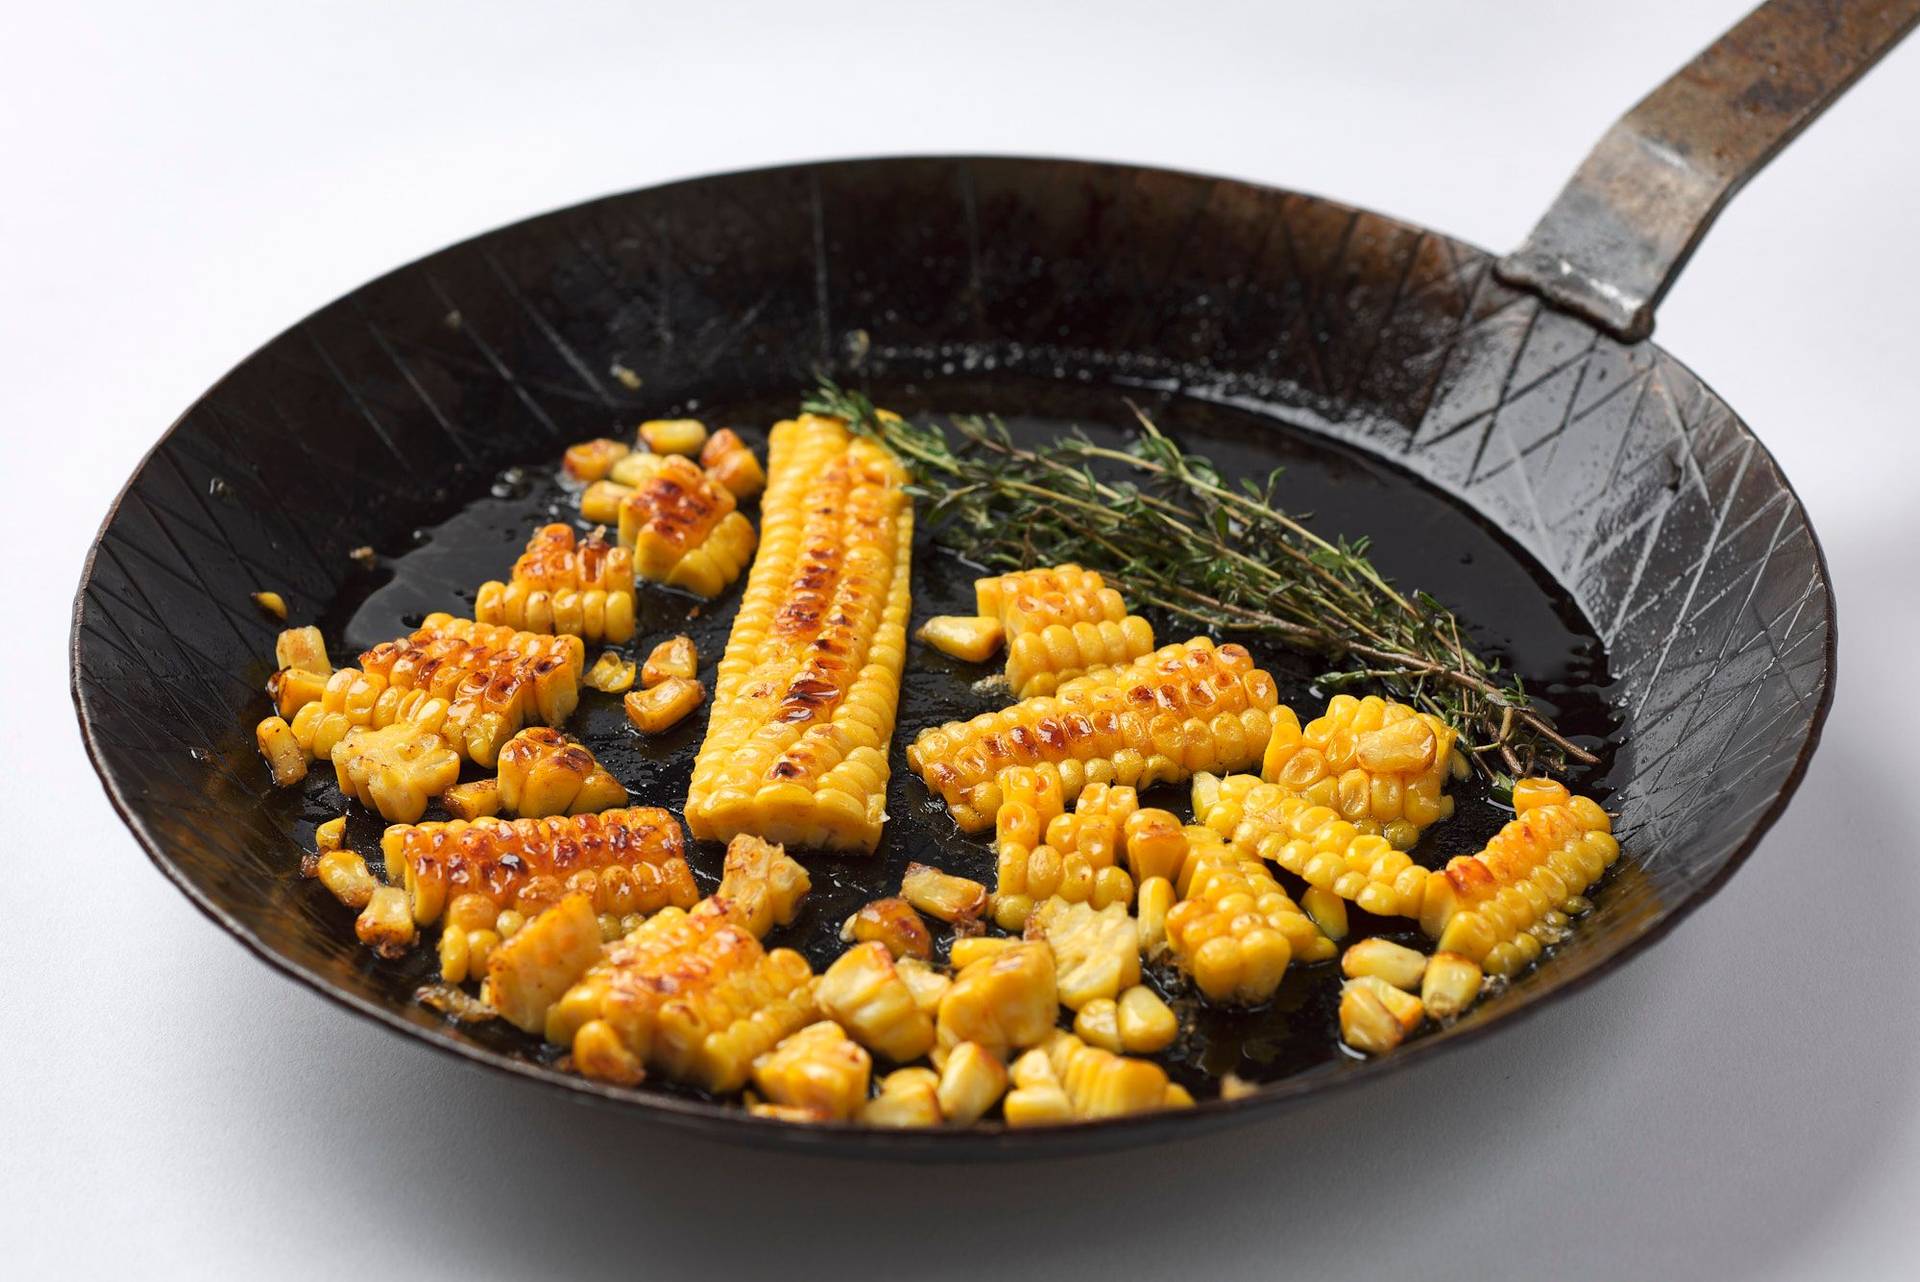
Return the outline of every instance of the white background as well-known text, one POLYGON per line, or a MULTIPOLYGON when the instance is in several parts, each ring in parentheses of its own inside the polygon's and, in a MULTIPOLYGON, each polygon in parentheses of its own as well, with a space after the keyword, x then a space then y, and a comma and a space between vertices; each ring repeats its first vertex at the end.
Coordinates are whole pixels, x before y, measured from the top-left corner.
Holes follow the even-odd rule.
POLYGON ((122 478, 175 414, 235 361, 301 315, 391 266, 498 223, 604 192, 707 171, 825 155, 972 149, 1111 157, 1231 174, 1340 196, 1498 248, 1515 245, 1605 124, 1737 16, 1742 2, 1178 3, 402 4, 16 4, 0 13, 0 432, 5 443, 0 778, 0 1275, 305 1277, 838 1275, 1379 1276, 1392 1265, 1420 1278, 1905 1277, 1920 1183, 1920 1022, 1915 1021, 1915 557, 1920 381, 1920 42, 1896 54, 1736 201, 1660 314, 1660 336, 1753 423, 1801 490, 1831 558, 1841 604, 1842 682, 1826 741, 1794 806, 1739 877, 1674 937, 1591 993, 1450 1059, 1261 1126, 1117 1156, 996 1169, 904 1169, 756 1153, 684 1138, 464 1068, 356 1020, 251 960, 161 880, 111 814, 82 756, 66 693, 67 609, 86 546, 122 478))

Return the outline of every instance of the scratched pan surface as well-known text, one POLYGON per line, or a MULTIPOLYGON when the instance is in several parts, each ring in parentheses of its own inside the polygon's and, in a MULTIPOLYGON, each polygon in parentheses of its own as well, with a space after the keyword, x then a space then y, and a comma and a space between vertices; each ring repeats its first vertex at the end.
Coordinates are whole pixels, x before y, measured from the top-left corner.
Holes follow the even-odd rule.
MULTIPOLYGON (((816 164, 719 176, 611 197, 493 232, 386 275, 301 322, 238 366, 172 426, 109 513, 76 598, 72 682, 84 736, 109 796, 149 855, 189 898, 264 960, 364 1015, 447 1053, 722 1137, 894 1155, 1033 1156, 1188 1133, 1416 1063, 1590 982, 1662 935, 1731 875, 1788 799, 1818 738, 1833 679, 1832 601, 1821 553, 1800 504, 1762 445, 1698 378, 1653 344, 1623 345, 1496 282, 1485 252, 1431 232, 1298 193, 1160 170, 1045 160, 933 158, 816 164), (1296 971, 1270 1009, 1236 1017, 1196 1010, 1165 1064, 1203 1100, 1197 1110, 1050 1131, 909 1133, 787 1126, 651 1083, 631 1092, 581 1081, 511 1030, 454 1027, 410 999, 432 966, 426 949, 398 967, 373 962, 352 940, 349 915, 296 871, 314 824, 341 810, 330 785, 275 793, 251 745, 276 628, 246 598, 268 586, 325 629, 337 657, 397 633, 428 609, 465 607, 476 582, 504 571, 533 522, 570 509, 551 467, 564 443, 680 412, 741 427, 754 444, 822 369, 906 412, 997 410, 1023 432, 1124 425, 1129 397, 1232 471, 1286 468, 1281 494, 1329 533, 1370 534, 1384 569, 1444 596, 1603 756, 1585 782, 1618 816, 1626 853, 1571 942, 1460 1022, 1368 1063, 1335 1049, 1330 967, 1296 971), (1228 1070, 1261 1087, 1235 1102, 1216 1098, 1228 1070)), ((991 881, 985 845, 960 839, 900 758, 919 728, 994 705, 973 670, 914 647, 903 696, 885 845, 874 861, 810 859, 817 885, 804 916, 779 939, 828 960, 839 920, 863 900, 892 891, 915 856, 991 881)), ((679 805, 705 716, 654 742, 631 737, 612 698, 589 696, 575 729, 643 802, 679 805)), ((688 622, 691 598, 648 592, 641 641, 691 629, 711 677, 739 586, 688 622)), ((915 564, 915 620, 970 600, 968 567, 924 546, 915 564)), ((1417 855, 1430 864, 1491 832, 1503 816, 1471 787, 1417 855)), ((1296 709, 1316 707, 1309 665, 1263 652, 1296 709)), ((371 850, 378 821, 356 813, 349 835, 371 850)), ((695 847, 696 872, 711 886, 720 852, 695 847)))

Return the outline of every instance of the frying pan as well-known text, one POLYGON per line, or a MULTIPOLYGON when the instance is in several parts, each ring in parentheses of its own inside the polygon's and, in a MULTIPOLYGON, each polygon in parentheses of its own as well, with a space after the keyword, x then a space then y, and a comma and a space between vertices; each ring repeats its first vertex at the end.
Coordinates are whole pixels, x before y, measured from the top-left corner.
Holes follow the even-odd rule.
MULTIPOLYGON (((937 157, 828 162, 721 175, 609 197, 489 233, 399 269, 306 318, 237 366, 166 431, 109 511, 79 583, 72 636, 72 685, 82 733, 110 800, 158 867, 200 908, 263 960, 368 1018, 470 1061, 722 1137, 880 1154, 1031 1155, 1190 1133, 1424 1061, 1590 983, 1664 935, 1735 872, 1794 792, 1818 740, 1834 681, 1834 604, 1820 548, 1799 501, 1765 448, 1711 389, 1648 338, 1655 307, 1716 213, 1740 184, 1920 20, 1920 0, 1770 0, 1645 100, 1609 131, 1519 252, 1501 260, 1448 236, 1310 195, 1166 170, 1043 159, 937 157), (1445 504, 1541 579, 1533 595, 1566 603, 1605 652, 1616 731, 1602 790, 1628 856, 1570 942, 1467 1018, 1372 1062, 1330 1062, 1193 1110, 1041 1131, 890 1132, 770 1123, 696 1097, 591 1084, 505 1039, 443 1022, 353 942, 343 911, 295 874, 299 849, 339 802, 272 793, 250 740, 276 627, 247 597, 270 586, 353 646, 380 639, 437 586, 441 606, 475 564, 495 573, 514 552, 501 538, 459 563, 460 515, 497 504, 518 519, 542 500, 525 473, 568 441, 676 410, 764 423, 823 370, 911 409, 975 409, 1059 419, 1149 396, 1169 425, 1203 424, 1224 453, 1255 462, 1321 452, 1308 475, 1390 477, 1382 504, 1445 504), (448 583, 419 571, 445 552, 448 583)), ((922 679, 909 670, 884 859, 815 872, 829 905, 890 891, 903 853, 929 843, 967 859, 899 758, 922 679)), ((641 800, 669 802, 698 728, 651 756, 634 748, 613 765, 641 800)), ((716 610, 701 647, 710 664, 725 633, 716 610)), ((948 593, 916 565, 916 597, 948 593)))

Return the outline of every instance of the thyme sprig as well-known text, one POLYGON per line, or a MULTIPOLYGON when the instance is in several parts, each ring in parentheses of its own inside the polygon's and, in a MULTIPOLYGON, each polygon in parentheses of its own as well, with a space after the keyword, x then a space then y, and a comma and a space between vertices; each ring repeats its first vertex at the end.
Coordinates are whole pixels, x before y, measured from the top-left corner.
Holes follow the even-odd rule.
POLYGON ((864 395, 823 379, 803 408, 834 416, 886 444, 910 467, 914 492, 932 503, 925 518, 937 541, 993 569, 1073 562, 1101 571, 1129 600, 1223 633, 1261 639, 1321 657, 1335 666, 1318 679, 1324 687, 1343 688, 1371 683, 1446 720, 1460 732, 1462 746, 1485 772, 1512 776, 1594 760, 1536 708, 1520 681, 1472 648, 1456 616, 1428 593, 1397 590, 1368 560, 1366 539, 1327 540, 1274 504, 1277 472, 1233 485, 1204 457, 1184 451, 1135 405, 1136 429, 1122 449, 1098 444, 1077 430, 1038 447, 1018 445, 997 417, 953 416, 949 430, 883 413, 864 395))

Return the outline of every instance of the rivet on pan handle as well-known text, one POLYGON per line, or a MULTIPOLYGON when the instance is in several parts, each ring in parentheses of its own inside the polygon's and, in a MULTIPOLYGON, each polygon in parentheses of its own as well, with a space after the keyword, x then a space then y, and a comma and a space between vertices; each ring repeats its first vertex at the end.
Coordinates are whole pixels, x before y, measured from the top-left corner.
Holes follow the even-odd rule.
POLYGON ((1638 341, 1652 333, 1654 310, 1725 203, 1780 150, 1920 22, 1920 0, 1767 0, 1618 121, 1589 155, 1522 246, 1496 266, 1498 277, 1583 317, 1626 342, 1638 341))

